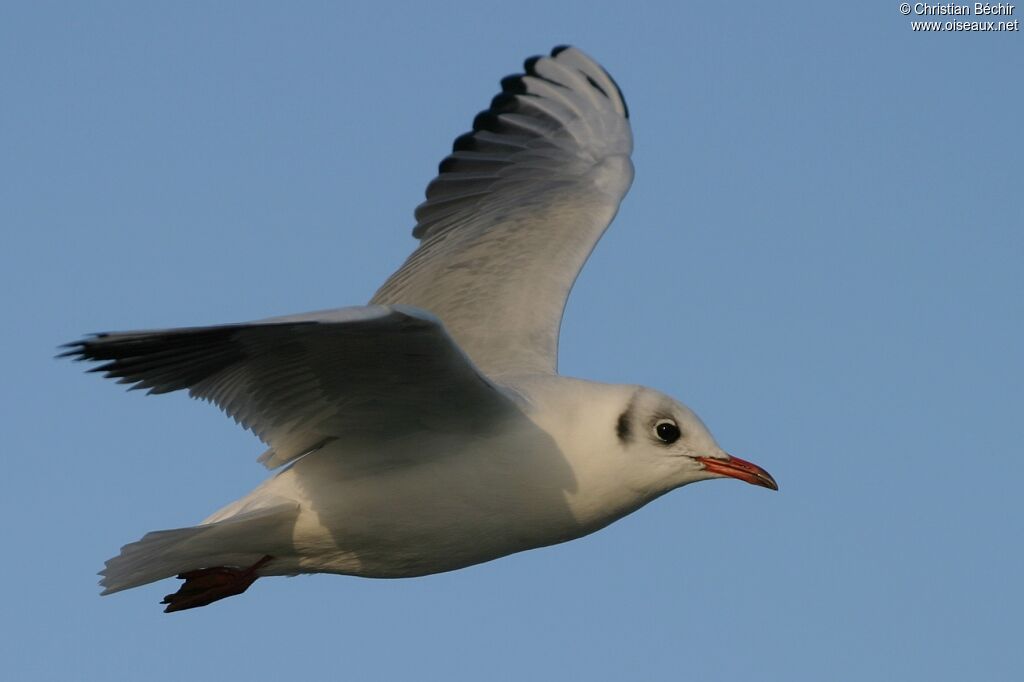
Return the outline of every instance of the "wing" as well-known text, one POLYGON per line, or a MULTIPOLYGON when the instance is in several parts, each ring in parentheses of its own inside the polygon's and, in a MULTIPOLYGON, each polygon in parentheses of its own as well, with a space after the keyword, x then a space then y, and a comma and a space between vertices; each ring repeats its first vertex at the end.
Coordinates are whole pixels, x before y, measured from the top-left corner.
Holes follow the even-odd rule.
POLYGON ((440 164, 438 176, 428 185, 425 202, 416 209, 418 248, 374 296, 372 303, 413 305, 436 313, 460 347, 490 376, 516 372, 556 372, 559 327, 566 298, 585 260, 613 218, 634 176, 630 159, 632 140, 625 101, 611 77, 585 54, 575 48, 556 48, 550 57, 528 59, 525 74, 505 78, 489 109, 476 116, 472 131, 456 139, 453 152, 440 164))
POLYGON ((426 312, 408 307, 367 306, 284 317, 244 324, 103 334, 69 344, 63 356, 104 363, 90 370, 155 394, 187 389, 190 395, 212 402, 271 446, 260 459, 269 469, 280 466, 331 440, 344 436, 368 433, 386 439, 425 429, 471 431, 485 430, 516 406, 480 373, 452 341, 438 320, 426 312))

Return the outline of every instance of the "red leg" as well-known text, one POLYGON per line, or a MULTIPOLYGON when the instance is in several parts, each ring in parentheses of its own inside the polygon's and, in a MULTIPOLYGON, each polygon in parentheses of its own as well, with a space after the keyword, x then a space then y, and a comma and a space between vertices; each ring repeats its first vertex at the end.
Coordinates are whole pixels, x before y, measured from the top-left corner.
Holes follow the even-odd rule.
POLYGON ((176 593, 167 595, 161 603, 169 605, 164 609, 167 613, 204 606, 221 599, 243 593, 258 577, 256 571, 274 558, 267 555, 248 568, 226 567, 216 567, 204 568, 186 572, 176 576, 185 581, 176 593))

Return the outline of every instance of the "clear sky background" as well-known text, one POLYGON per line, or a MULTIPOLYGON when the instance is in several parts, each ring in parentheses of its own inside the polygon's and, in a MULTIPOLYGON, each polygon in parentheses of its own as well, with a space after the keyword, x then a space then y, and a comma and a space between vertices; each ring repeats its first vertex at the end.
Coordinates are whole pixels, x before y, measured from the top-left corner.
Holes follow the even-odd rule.
POLYGON ((0 282, 4 319, 2 530, 3 562, 0 653, 5 679, 396 679, 1017 680, 1024 678, 1021 415, 1024 404, 1024 261, 1022 33, 913 33, 897 2, 435 2, 411 3, 64 3, 5 3, 0 11, 0 282), (632 111, 637 175, 617 220, 576 283, 562 330, 561 371, 572 376, 652 385, 685 400, 704 418, 725 448, 770 470, 782 485, 779 494, 731 481, 701 483, 670 494, 594 536, 444 575, 395 582, 324 576, 262 579, 246 594, 199 610, 165 616, 156 602, 177 587, 172 580, 100 599, 93 574, 124 544, 153 529, 190 525, 263 480, 259 442, 212 408, 179 395, 148 399, 52 357, 57 345, 87 332, 237 321, 364 302, 412 249, 412 211, 451 143, 524 59, 561 43, 576 44, 599 60, 620 83, 632 111))

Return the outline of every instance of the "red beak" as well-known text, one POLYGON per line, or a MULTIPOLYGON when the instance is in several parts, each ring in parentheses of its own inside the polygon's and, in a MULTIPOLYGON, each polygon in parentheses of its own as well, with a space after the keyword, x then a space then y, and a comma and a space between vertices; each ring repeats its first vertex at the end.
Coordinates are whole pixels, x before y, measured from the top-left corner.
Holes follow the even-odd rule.
POLYGON ((717 475, 735 478, 751 484, 768 488, 774 490, 778 490, 778 485, 772 476, 762 468, 752 463, 734 456, 730 456, 725 459, 720 459, 708 457, 697 457, 696 459, 704 464, 706 470, 717 475))

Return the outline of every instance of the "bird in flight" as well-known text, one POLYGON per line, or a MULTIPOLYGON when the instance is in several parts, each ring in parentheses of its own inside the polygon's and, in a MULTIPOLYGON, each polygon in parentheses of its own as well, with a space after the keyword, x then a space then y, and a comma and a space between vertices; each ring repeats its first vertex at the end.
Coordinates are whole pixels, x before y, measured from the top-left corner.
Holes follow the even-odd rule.
POLYGON ((763 468, 724 452, 695 413, 669 396, 642 386, 605 384, 557 375, 558 334, 564 305, 577 274, 616 212, 633 179, 632 138, 625 100, 611 76, 579 49, 558 46, 549 56, 527 59, 524 73, 503 78, 500 92, 454 144, 415 212, 418 247, 367 304, 241 324, 97 334, 67 345, 63 356, 100 363, 90 370, 154 394, 181 390, 215 404, 268 445, 258 460, 277 474, 193 527, 150 532, 105 563, 101 583, 105 595, 177 575, 184 583, 163 601, 168 612, 189 609, 242 593, 259 577, 320 572, 378 578, 412 577, 448 571, 591 534, 676 487, 725 476, 777 491, 776 482, 763 468))

